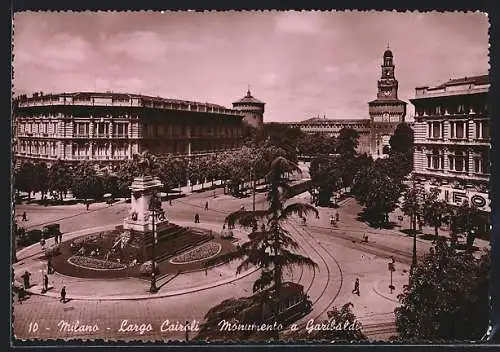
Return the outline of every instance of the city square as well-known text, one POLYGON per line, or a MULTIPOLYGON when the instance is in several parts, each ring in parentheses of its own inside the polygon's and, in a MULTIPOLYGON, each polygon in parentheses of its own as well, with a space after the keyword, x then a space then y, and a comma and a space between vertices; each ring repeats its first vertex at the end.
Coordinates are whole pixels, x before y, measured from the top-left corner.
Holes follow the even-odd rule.
MULTIPOLYGON (((14 201, 12 241, 13 335, 19 340, 76 339, 132 341, 248 340, 397 341, 428 339, 479 338, 486 332, 487 270, 490 242, 490 113, 488 100, 487 49, 471 70, 431 74, 411 88, 400 77, 408 77, 409 69, 393 45, 384 43, 372 56, 370 100, 361 101, 362 108, 338 108, 342 103, 324 100, 325 108, 308 106, 292 119, 278 119, 281 100, 271 95, 277 83, 273 77, 246 88, 246 95, 224 90, 224 97, 233 96, 231 108, 205 101, 202 94, 186 100, 149 89, 110 84, 102 89, 89 83, 76 87, 53 82, 43 88, 22 75, 14 102, 14 201), (467 316, 477 326, 473 329, 455 328, 467 316), (450 299, 455 286, 462 287, 467 294, 450 299), (475 312, 466 307, 471 301, 480 302, 475 312), (450 305, 438 315, 440 305, 450 305), (332 111, 327 119, 320 111, 332 111)), ((35 77, 39 69, 32 69, 23 44, 31 34, 31 22, 47 25, 49 17, 64 24, 70 18, 23 14, 20 18, 20 67, 27 67, 35 77)), ((276 18, 276 31, 295 32, 309 17, 293 15, 276 18)), ((155 32, 139 31, 140 41, 158 37, 155 32)), ((199 21, 179 14, 172 17, 190 24, 199 21)), ((464 14, 473 23, 488 24, 473 14, 464 14)), ((240 15, 249 23, 269 19, 240 15)), ((148 21, 148 17, 140 13, 127 15, 148 21)), ((126 46, 113 53, 122 54, 131 48, 126 46)), ((81 24, 92 20, 82 15, 81 24)))

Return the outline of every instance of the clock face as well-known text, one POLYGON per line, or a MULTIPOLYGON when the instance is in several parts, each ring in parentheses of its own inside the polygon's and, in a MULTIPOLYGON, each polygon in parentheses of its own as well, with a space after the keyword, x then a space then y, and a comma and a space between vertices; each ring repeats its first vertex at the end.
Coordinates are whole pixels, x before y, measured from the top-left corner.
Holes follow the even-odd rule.
POLYGON ((386 76, 390 76, 390 71, 386 71, 386 76))
POLYGON ((384 114, 383 112, 383 121, 388 121, 389 119, 389 113, 385 112, 384 114))
POLYGON ((385 91, 382 93, 386 96, 389 96, 391 93, 391 91, 385 91))

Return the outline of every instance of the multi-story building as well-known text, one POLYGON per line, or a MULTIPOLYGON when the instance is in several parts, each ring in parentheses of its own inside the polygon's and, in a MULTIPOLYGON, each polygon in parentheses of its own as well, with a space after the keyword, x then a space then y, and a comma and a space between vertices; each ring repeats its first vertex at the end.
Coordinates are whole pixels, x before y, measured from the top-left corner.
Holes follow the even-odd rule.
POLYGON ((350 128, 356 130, 359 134, 358 145, 357 152, 371 154, 371 140, 370 119, 330 119, 315 117, 303 121, 294 123, 287 124, 292 127, 299 128, 306 133, 318 133, 325 134, 329 136, 337 138, 339 135, 341 129, 346 128, 350 128))
POLYGON ((342 128, 351 128, 357 130, 360 135, 358 149, 358 153, 366 153, 370 155, 374 158, 378 158, 388 154, 390 148, 389 143, 390 138, 398 124, 405 121, 407 103, 398 99, 398 82, 395 78, 395 67, 391 50, 387 49, 383 55, 383 61, 381 67, 381 77, 378 81, 378 86, 377 99, 370 101, 368 110, 369 118, 361 119, 339 119, 313 118, 303 121, 289 124, 290 126, 297 127, 307 133, 327 133, 333 136, 337 137, 342 128))
POLYGON ((415 107, 415 117, 414 132, 415 140, 414 163, 414 176, 428 188, 435 187, 441 190, 441 197, 453 205, 459 205, 466 199, 485 213, 490 213, 490 203, 488 194, 490 175, 490 116, 488 106, 489 79, 487 75, 454 79, 434 87, 417 87, 415 97, 410 100, 415 107))
POLYGON ((20 161, 28 159, 49 162, 59 159, 66 161, 86 160, 107 162, 131 159, 133 155, 148 150, 155 155, 172 154, 192 155, 236 148, 242 145, 243 115, 240 111, 229 109, 219 105, 131 94, 78 92, 46 95, 35 93, 32 97, 20 96, 14 101, 15 136, 17 143, 15 150, 16 159, 20 161))
POLYGON ((251 126, 257 128, 262 128, 263 124, 263 119, 264 109, 265 103, 255 98, 251 94, 250 89, 248 89, 246 96, 241 99, 237 101, 233 102, 233 109, 240 111, 244 114, 244 121, 251 126))

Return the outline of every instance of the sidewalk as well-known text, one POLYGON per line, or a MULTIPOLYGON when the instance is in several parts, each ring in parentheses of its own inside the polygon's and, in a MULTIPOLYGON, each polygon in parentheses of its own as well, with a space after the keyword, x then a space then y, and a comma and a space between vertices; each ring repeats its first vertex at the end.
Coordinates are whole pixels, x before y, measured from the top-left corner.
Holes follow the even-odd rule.
MULTIPOLYGON (((234 282, 250 275, 258 269, 253 268, 238 275, 235 274, 237 263, 211 268, 205 272, 204 270, 181 274, 177 276, 158 277, 160 291, 155 294, 149 294, 149 280, 138 278, 112 279, 86 279, 66 276, 56 273, 49 275, 49 292, 41 293, 43 275, 46 270, 46 261, 38 259, 42 254, 40 244, 35 244, 18 251, 19 261, 14 266, 16 281, 20 284, 19 280, 20 274, 26 270, 30 271, 32 275, 30 280, 33 286, 27 290, 30 294, 42 295, 54 298, 59 298, 59 288, 67 285, 68 297, 77 300, 134 300, 175 296, 204 290, 234 282)), ((63 240, 68 241, 92 233, 114 229, 119 224, 114 224, 101 227, 92 228, 65 234, 63 240)), ((175 223, 181 226, 199 227, 219 232, 221 228, 220 224, 210 223, 203 223, 197 224, 179 221, 175 223)), ((238 237, 243 237, 243 233, 237 230, 238 237)), ((54 240, 51 239, 49 245, 54 240)))

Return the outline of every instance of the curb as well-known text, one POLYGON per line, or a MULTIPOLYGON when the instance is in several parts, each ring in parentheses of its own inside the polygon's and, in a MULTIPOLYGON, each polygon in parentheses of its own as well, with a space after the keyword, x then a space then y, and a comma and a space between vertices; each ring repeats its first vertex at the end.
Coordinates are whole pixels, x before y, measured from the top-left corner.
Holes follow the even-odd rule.
MULTIPOLYGON (((218 281, 213 283, 201 286, 156 294, 151 294, 151 293, 139 295, 113 296, 73 296, 67 297, 73 300, 101 301, 107 301, 114 300, 112 301, 127 300, 137 300, 161 298, 176 296, 197 292, 228 284, 243 278, 259 270, 259 268, 253 268, 236 277, 218 281)), ((59 298, 59 295, 55 293, 43 293, 34 291, 29 288, 26 292, 34 295, 43 296, 54 298, 59 298)), ((37 287, 38 285, 32 286, 37 287)))
POLYGON ((372 290, 379 296, 385 299, 393 302, 398 304, 400 303, 398 299, 395 297, 398 295, 394 296, 389 296, 386 294, 382 293, 377 290, 377 287, 380 282, 381 281, 377 281, 373 286, 372 284, 372 290))

